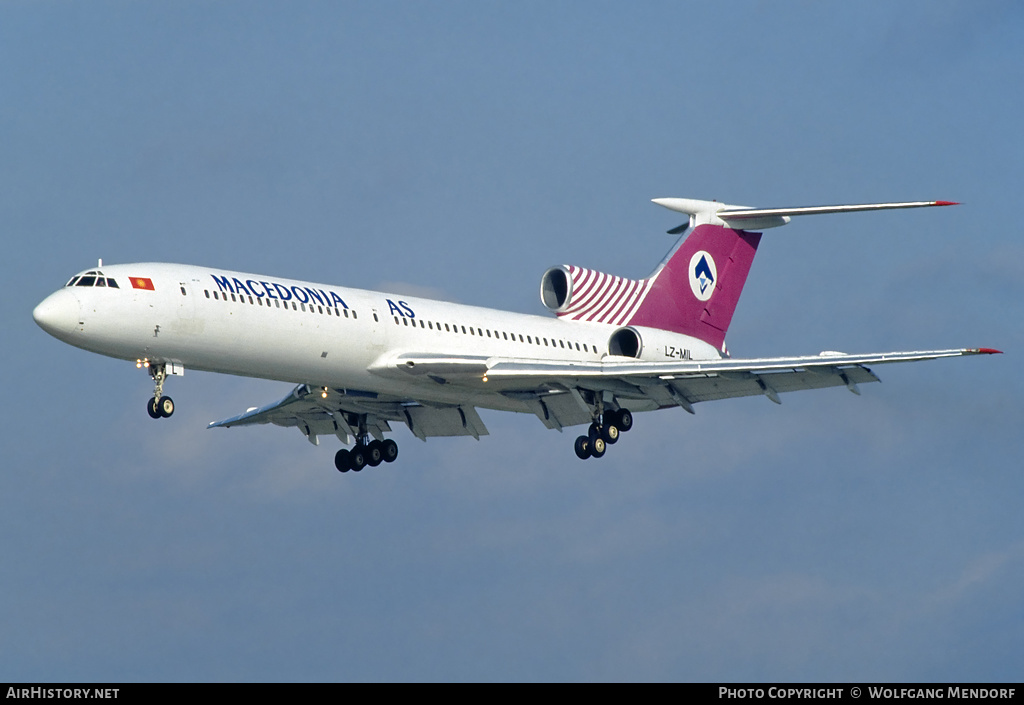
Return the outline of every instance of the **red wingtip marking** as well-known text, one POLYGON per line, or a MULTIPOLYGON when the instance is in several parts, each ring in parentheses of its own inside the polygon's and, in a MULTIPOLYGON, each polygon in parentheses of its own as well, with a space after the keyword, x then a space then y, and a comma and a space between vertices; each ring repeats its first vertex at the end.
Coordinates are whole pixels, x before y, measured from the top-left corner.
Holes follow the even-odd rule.
POLYGON ((934 205, 939 206, 943 206, 958 205, 961 203, 957 202, 947 201, 940 201, 935 201, 934 205))
POLYGON ((1003 351, 995 349, 989 348, 978 348, 978 352, 982 354, 1002 354, 1003 351))

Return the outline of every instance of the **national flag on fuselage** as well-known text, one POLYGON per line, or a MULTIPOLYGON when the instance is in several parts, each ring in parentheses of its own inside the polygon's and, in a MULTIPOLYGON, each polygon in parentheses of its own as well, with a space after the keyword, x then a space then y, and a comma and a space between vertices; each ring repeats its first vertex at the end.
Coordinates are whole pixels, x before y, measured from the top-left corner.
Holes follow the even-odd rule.
POLYGON ((132 277, 131 282, 134 289, 155 290, 153 282, 151 278, 137 277, 132 277))

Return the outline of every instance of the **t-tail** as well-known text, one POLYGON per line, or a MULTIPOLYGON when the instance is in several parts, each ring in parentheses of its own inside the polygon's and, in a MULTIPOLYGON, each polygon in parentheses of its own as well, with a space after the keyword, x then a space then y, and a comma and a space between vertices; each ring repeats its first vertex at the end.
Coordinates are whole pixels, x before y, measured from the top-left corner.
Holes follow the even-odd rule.
POLYGON ((668 232, 674 234, 685 233, 655 271, 645 279, 633 280, 575 266, 563 265, 549 269, 542 278, 541 297, 544 304, 558 316, 570 320, 589 321, 618 325, 644 326, 692 336, 725 352, 725 338, 762 236, 760 231, 788 224, 792 216, 952 205, 951 201, 936 201, 758 209, 693 199, 659 197, 654 203, 689 216, 688 222, 668 232))

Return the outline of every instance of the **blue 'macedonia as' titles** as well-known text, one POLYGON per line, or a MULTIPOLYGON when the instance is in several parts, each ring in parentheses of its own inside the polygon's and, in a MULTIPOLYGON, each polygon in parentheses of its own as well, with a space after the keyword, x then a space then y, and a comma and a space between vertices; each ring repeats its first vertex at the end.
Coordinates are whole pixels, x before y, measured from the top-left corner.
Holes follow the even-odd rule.
POLYGON ((325 306, 341 307, 345 309, 349 308, 343 299, 333 291, 327 292, 321 289, 314 289, 309 287, 291 286, 284 285, 274 282, 247 280, 243 282, 236 277, 219 276, 210 274, 221 291, 236 294, 245 294, 260 298, 264 297, 286 301, 294 298, 298 302, 306 304, 315 302, 325 306))

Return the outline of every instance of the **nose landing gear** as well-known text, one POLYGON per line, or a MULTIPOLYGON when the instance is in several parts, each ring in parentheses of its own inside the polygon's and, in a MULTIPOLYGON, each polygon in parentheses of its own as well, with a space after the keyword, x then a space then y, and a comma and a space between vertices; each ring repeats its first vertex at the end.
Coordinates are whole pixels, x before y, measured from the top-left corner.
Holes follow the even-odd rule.
POLYGON ((147 412, 152 419, 168 418, 174 413, 174 401, 169 397, 163 395, 163 385, 166 378, 166 366, 162 364, 155 364, 141 361, 136 365, 141 367, 144 363, 155 383, 154 395, 147 403, 147 412))

